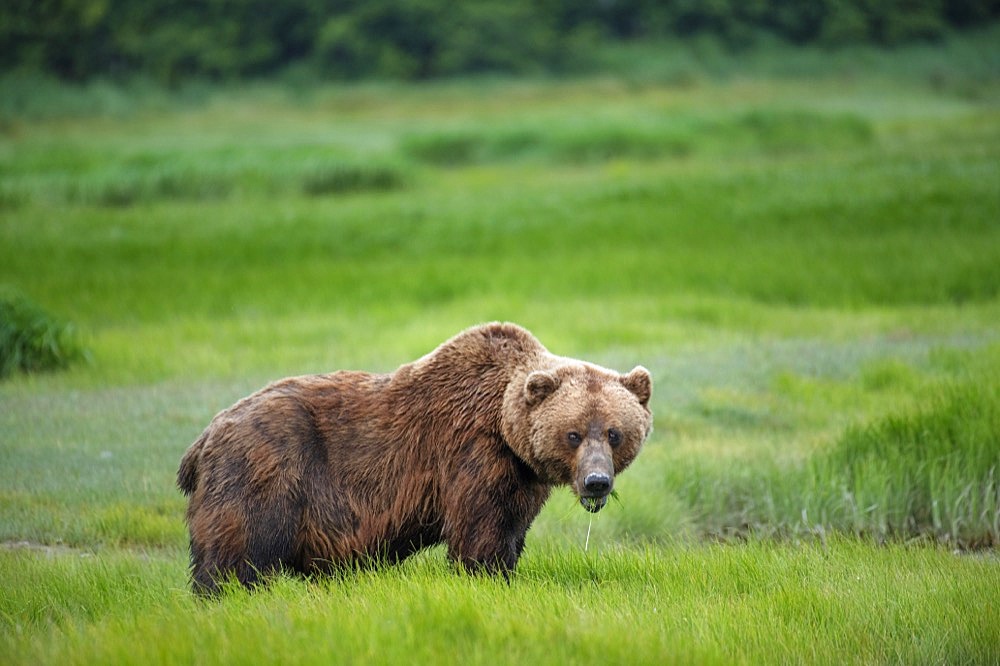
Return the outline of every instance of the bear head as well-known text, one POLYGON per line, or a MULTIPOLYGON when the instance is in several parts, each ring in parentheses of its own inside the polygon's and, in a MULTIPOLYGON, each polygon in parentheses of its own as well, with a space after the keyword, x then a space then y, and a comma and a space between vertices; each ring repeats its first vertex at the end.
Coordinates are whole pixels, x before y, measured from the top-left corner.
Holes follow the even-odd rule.
POLYGON ((515 379, 505 395, 505 435, 511 448, 545 483, 570 486, 588 512, 596 512, 604 507, 613 488, 615 476, 631 464, 652 429, 652 416, 649 406, 652 384, 648 371, 640 366, 624 375, 584 362, 570 362, 548 369, 537 369, 515 379))

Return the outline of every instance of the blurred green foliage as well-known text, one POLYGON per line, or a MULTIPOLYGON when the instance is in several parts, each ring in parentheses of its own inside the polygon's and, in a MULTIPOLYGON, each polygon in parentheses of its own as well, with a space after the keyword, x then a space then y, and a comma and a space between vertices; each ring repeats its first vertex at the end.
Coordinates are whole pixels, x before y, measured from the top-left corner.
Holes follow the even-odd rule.
POLYGON ((57 319, 19 293, 4 288, 0 293, 0 378, 18 372, 35 372, 62 368, 85 356, 74 327, 70 324, 57 319))
POLYGON ((1000 0, 824 0, 808 3, 785 0, 715 0, 709 3, 692 0, 544 0, 540 2, 483 0, 456 2, 448 0, 293 0, 277 3, 256 0, 195 2, 184 0, 8 0, 0 11, 0 68, 42 70, 70 80, 141 75, 170 85, 191 77, 222 79, 255 77, 299 66, 322 78, 349 79, 368 77, 414 79, 485 72, 567 71, 589 68, 596 46, 609 41, 666 40, 709 34, 730 48, 746 47, 765 34, 798 44, 815 43, 833 47, 858 44, 895 45, 916 40, 935 40, 951 29, 982 25, 1000 18, 1000 0))

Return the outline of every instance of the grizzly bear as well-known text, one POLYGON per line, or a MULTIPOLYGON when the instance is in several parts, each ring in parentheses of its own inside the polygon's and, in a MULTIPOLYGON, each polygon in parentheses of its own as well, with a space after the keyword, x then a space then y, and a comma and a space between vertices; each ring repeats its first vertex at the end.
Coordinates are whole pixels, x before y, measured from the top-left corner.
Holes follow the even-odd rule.
POLYGON ((421 549, 444 541, 450 559, 468 570, 510 574, 522 551, 527 531, 555 485, 568 484, 586 509, 595 513, 605 505, 616 476, 633 461, 652 428, 650 374, 639 365, 625 376, 589 363, 551 355, 531 333, 513 324, 495 323, 469 328, 420 359, 385 375, 350 371, 281 379, 219 413, 182 457, 176 482, 189 499, 188 511, 193 589, 209 594, 231 575, 248 588, 268 573, 283 570, 308 574, 364 562, 399 561, 421 549))

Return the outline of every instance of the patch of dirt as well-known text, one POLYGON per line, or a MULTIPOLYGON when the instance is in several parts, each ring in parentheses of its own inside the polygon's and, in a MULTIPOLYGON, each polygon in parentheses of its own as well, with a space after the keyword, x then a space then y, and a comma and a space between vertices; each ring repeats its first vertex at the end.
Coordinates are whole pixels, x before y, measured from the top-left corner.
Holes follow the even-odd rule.
POLYGON ((24 540, 17 541, 6 541, 0 542, 0 549, 10 551, 28 551, 53 557, 59 555, 69 555, 74 554, 83 557, 90 557, 96 554, 95 549, 88 549, 71 547, 64 544, 46 544, 24 540))

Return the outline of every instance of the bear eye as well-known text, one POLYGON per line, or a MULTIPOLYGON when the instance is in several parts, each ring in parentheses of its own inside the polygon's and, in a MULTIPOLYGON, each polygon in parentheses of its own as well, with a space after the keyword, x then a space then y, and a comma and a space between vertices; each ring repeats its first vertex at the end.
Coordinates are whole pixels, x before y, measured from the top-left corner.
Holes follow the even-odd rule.
POLYGON ((608 430, 608 439, 609 443, 612 447, 616 447, 620 444, 622 439, 622 435, 620 431, 613 428, 608 430))
POLYGON ((567 438, 571 446, 575 447, 579 446, 582 442, 582 437, 579 433, 575 432, 571 432, 567 434, 567 438))

